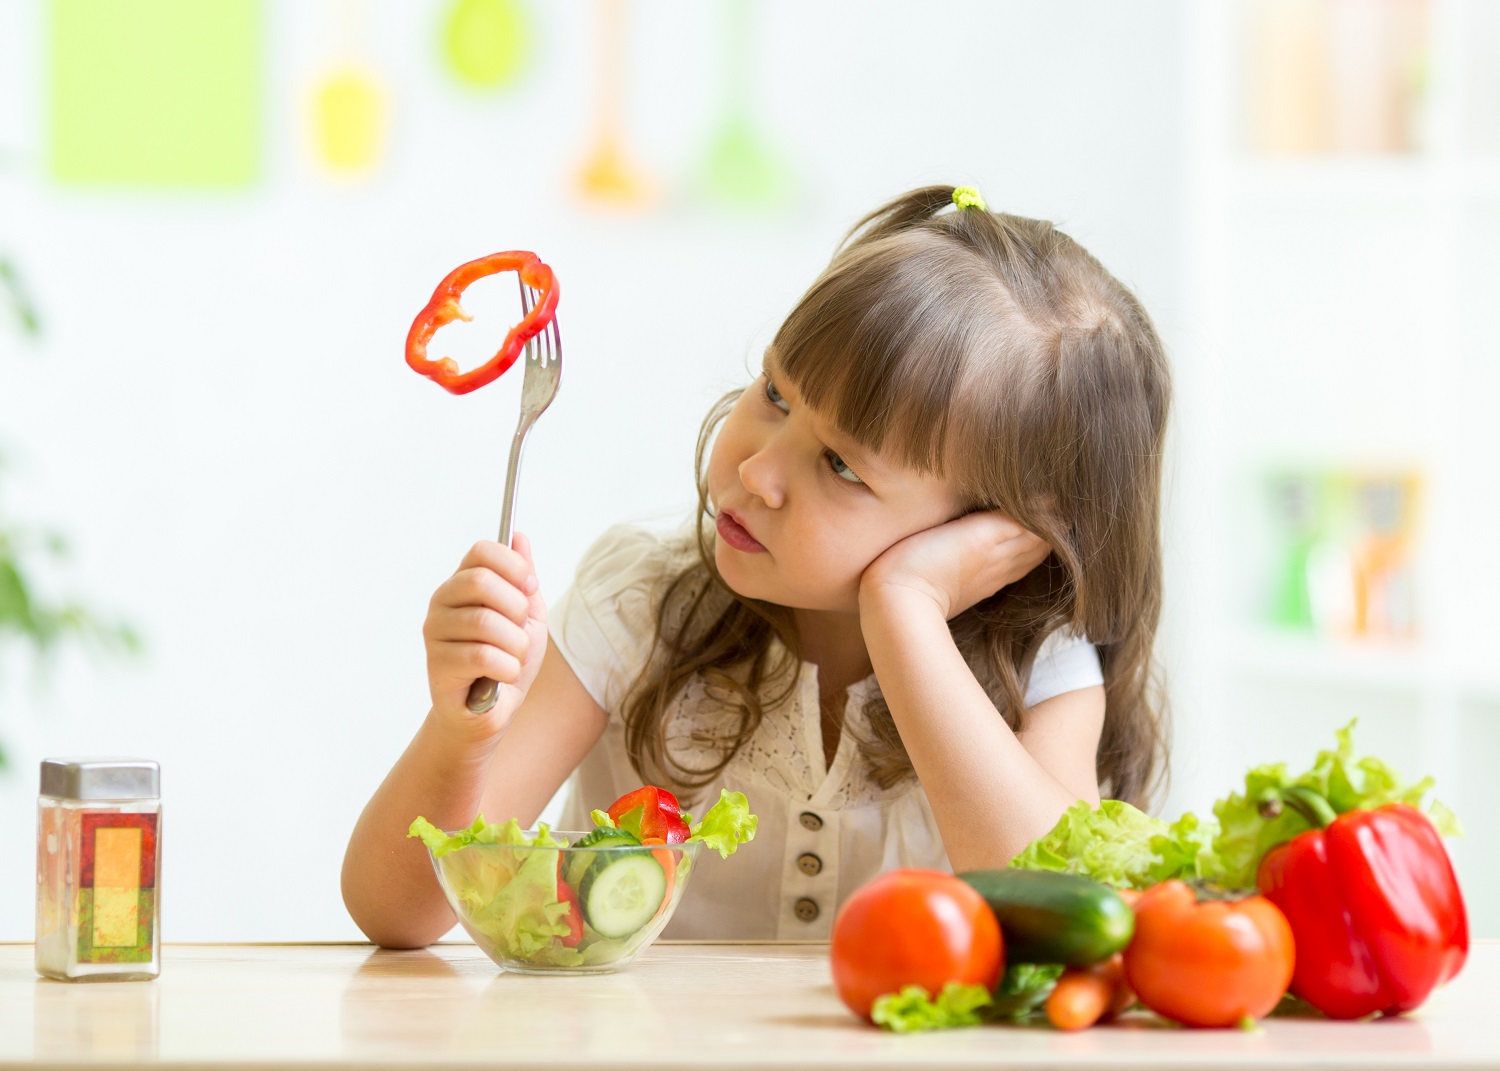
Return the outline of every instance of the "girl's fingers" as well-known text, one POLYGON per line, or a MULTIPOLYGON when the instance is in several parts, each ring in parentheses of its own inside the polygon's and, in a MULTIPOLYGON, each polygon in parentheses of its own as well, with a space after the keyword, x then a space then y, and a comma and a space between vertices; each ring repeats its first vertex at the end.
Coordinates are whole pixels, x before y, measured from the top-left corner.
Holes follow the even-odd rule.
POLYGON ((529 590, 523 586, 522 590, 527 593, 529 601, 529 611, 532 617, 545 617, 546 607, 540 591, 539 580, 537 579, 531 541, 524 533, 516 532, 513 541, 517 550, 521 553, 531 568, 531 577, 533 586, 529 590))
POLYGON ((520 676, 522 662, 517 657, 489 644, 468 642, 444 642, 434 644, 431 673, 449 677, 467 686, 468 682, 484 677, 504 683, 515 683, 520 676))
POLYGON ((477 568, 488 569, 522 591, 527 592, 535 582, 534 569, 528 557, 515 549, 503 546, 497 542, 485 540, 475 543, 465 555, 459 567, 459 572, 477 568))
POLYGON ((435 612, 444 608, 477 607, 488 608, 520 624, 525 623, 529 608, 529 597, 515 585, 483 565, 459 571, 440 587, 433 597, 431 609, 435 612))
POLYGON ((431 616, 426 632, 429 639, 435 642, 467 642, 487 644, 498 648, 524 661, 531 641, 524 628, 505 616, 487 607, 465 606, 446 610, 431 616))

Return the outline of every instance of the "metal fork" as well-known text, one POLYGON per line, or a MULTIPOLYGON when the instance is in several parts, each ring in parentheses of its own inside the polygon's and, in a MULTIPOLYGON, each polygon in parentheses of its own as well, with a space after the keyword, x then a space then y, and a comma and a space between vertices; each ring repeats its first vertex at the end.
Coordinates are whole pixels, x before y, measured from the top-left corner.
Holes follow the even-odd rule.
MULTIPOLYGON (((525 374, 523 379, 520 418, 512 440, 505 483, 498 540, 502 546, 510 546, 513 509, 523 448, 527 434, 556 396, 560 384, 562 351, 559 327, 555 315, 548 327, 525 344, 525 374)), ((477 714, 486 712, 494 705, 498 694, 498 682, 488 678, 479 678, 470 685, 466 705, 468 710, 477 714)), ((538 297, 537 292, 520 281, 520 291, 523 315, 528 314, 538 297)))

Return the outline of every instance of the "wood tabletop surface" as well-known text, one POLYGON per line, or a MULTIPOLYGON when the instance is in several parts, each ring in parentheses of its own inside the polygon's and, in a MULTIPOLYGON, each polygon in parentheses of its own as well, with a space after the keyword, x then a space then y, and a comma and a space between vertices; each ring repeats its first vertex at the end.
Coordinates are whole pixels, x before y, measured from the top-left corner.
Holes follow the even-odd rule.
POLYGON ((167 1065, 248 1068, 410 1067, 599 1068, 970 1068, 1144 1067, 1307 1068, 1500 1068, 1500 941, 1476 942, 1463 973, 1414 1015, 1383 1021, 1340 1023, 1318 1019, 1272 1018, 1253 1031, 1176 1029, 1149 1015, 1132 1013, 1119 1024, 1068 1035, 1042 1027, 993 1026, 898 1036, 860 1023, 842 1007, 830 986, 826 943, 657 943, 619 974, 539 977, 501 972, 470 943, 441 944, 422 951, 388 951, 361 944, 165 945, 161 977, 149 982, 66 984, 37 977, 30 944, 0 944, 0 1067, 134 1068, 167 1065))

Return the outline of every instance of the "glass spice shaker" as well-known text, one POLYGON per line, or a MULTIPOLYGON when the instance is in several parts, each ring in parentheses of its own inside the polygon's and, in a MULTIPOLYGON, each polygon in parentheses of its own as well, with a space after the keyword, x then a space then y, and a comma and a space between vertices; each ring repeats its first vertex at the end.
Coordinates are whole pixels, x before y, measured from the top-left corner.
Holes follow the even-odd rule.
POLYGON ((44 976, 64 981, 153 979, 159 975, 160 816, 159 767, 155 761, 132 759, 47 759, 42 762, 38 804, 36 970, 44 976))

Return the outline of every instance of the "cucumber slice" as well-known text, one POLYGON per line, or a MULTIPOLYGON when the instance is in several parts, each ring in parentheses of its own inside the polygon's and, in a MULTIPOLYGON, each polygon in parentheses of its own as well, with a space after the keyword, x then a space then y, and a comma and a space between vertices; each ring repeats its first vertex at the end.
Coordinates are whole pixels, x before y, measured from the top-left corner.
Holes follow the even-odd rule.
POLYGON ((627 937, 641 929, 653 919, 666 896, 667 880, 662 864, 648 851, 602 851, 583 879, 578 890, 585 919, 600 935, 607 938, 627 937))
POLYGON ((635 845, 640 843, 639 839, 627 830, 603 826, 599 826, 579 839, 573 847, 578 848, 585 848, 600 845, 608 846, 635 845))
POLYGON ((576 890, 590 866, 597 857, 598 853, 585 851, 576 851, 565 854, 565 862, 563 875, 565 882, 576 890))

